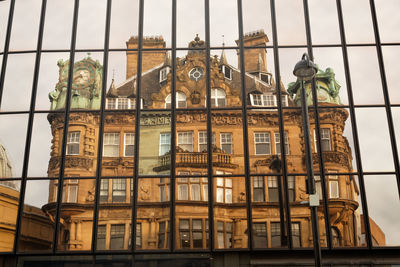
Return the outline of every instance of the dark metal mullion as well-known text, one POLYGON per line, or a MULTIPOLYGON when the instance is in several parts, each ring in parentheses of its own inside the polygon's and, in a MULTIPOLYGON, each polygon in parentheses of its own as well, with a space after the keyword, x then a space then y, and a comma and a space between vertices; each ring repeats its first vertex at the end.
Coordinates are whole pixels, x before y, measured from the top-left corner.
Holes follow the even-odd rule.
POLYGON ((377 52, 382 86, 385 103, 385 107, 387 116, 387 120, 389 131, 392 149, 392 153, 396 172, 396 176, 398 191, 398 195, 400 198, 400 173, 399 156, 397 148, 395 133, 393 122, 393 118, 390 105, 390 100, 386 76, 382 50, 379 29, 376 12, 375 3, 373 0, 370 0, 370 4, 373 24, 377 52))
POLYGON ((99 199, 101 182, 102 170, 102 161, 104 129, 105 105, 107 79, 108 69, 109 47, 110 25, 112 0, 107 0, 106 14, 105 23, 105 36, 104 43, 103 62, 102 85, 100 113, 99 116, 99 128, 98 143, 97 164, 96 177, 95 188, 95 195, 94 208, 92 230, 92 238, 91 251, 94 252, 97 247, 97 231, 99 212, 99 199))
POLYGON ((212 154, 213 153, 212 146, 212 129, 211 96, 211 89, 210 66, 210 27, 209 0, 205 0, 205 31, 206 53, 206 92, 207 125, 207 154, 208 170, 207 174, 208 178, 208 220, 209 248, 211 251, 215 251, 214 236, 214 220, 213 205, 214 201, 213 188, 213 177, 212 154))
POLYGON ((356 121, 355 110, 354 105, 354 101, 352 89, 351 77, 349 67, 348 53, 347 48, 345 32, 343 14, 342 9, 341 0, 336 0, 340 32, 341 39, 344 64, 345 75, 347 87, 347 91, 349 103, 349 109, 351 121, 353 139, 355 154, 358 177, 359 184, 360 188, 360 195, 361 199, 364 218, 368 218, 364 221, 365 227, 365 231, 367 243, 367 247, 370 248, 372 247, 372 242, 370 232, 369 214, 368 210, 364 180, 364 174, 362 165, 360 145, 359 143, 358 132, 356 121))
MULTIPOLYGON (((315 82, 315 78, 313 78, 311 83, 313 103, 314 109, 313 108, 314 113, 315 133, 317 141, 317 149, 319 168, 320 176, 322 185, 323 203, 325 224, 325 228, 328 248, 331 249, 332 247, 332 240, 330 224, 329 214, 328 197, 326 188, 327 184, 326 182, 324 162, 322 155, 322 149, 321 142, 319 112, 318 99, 318 95, 316 89, 315 82)), ((305 20, 306 30, 307 43, 308 53, 312 61, 314 59, 313 54, 312 42, 311 33, 311 28, 309 12, 308 4, 308 0, 303 0, 303 4, 305 20)), ((317 221, 319 225, 318 218, 318 209, 317 211, 317 221)), ((311 162, 311 167, 313 167, 313 162, 311 162)))
POLYGON ((248 131, 247 110, 246 105, 247 107, 245 84, 245 72, 244 49, 244 42, 242 5, 242 0, 237 0, 238 17, 239 45, 240 64, 241 86, 242 115, 243 129, 243 144, 244 146, 243 151, 245 170, 245 179, 246 193, 247 197, 246 199, 248 234, 248 247, 251 251, 253 246, 252 229, 252 211, 251 192, 251 188, 249 159, 248 138, 248 131))
MULTIPOLYGON (((284 188, 284 194, 286 214, 287 216, 286 224, 288 236, 287 235, 288 246, 290 250, 292 247, 292 241, 291 220, 289 200, 289 196, 287 179, 287 168, 286 157, 284 129, 284 123, 282 107, 281 94, 281 78, 280 71, 279 58, 277 30, 276 12, 275 5, 275 0, 270 0, 271 16, 272 25, 273 41, 274 62, 275 70, 276 83, 276 87, 278 98, 278 113, 279 127, 280 143, 282 162, 282 173, 284 188)), ((280 202, 281 226, 281 238, 284 233, 284 217, 282 204, 284 203, 280 202)))
POLYGON ((9 51, 10 38, 11 34, 13 19, 15 4, 15 0, 10 0, 10 5, 8 21, 4 47, 3 56, 2 66, 0 76, 0 107, 1 109, 2 100, 2 96, 5 78, 6 73, 6 69, 9 51))
POLYGON ((37 91, 38 80, 40 65, 43 34, 46 10, 47 0, 42 0, 41 13, 40 17, 38 37, 35 64, 34 74, 32 86, 32 92, 30 105, 28 122, 26 140, 25 145, 23 165, 22 176, 19 199, 18 208, 18 213, 16 221, 16 225, 14 243, 14 253, 16 253, 18 246, 18 242, 20 235, 20 231, 23 214, 24 206, 24 200, 26 189, 28 166, 30 154, 31 141, 32 137, 32 132, 37 91))
MULTIPOLYGON (((134 181, 133 186, 134 186, 132 209, 131 240, 132 251, 136 251, 136 235, 137 213, 138 192, 139 174, 139 156, 140 134, 140 128, 141 104, 140 106, 141 98, 141 86, 142 68, 142 64, 143 32, 144 10, 144 0, 140 0, 139 3, 138 39, 137 64, 136 87, 136 99, 135 122, 135 136, 134 159, 134 181)), ((133 260, 132 263, 133 266, 133 260)))
POLYGON ((68 75, 67 93, 66 96, 65 104, 64 123, 62 140, 61 159, 59 170, 58 186, 57 191, 55 225, 54 229, 53 244, 53 253, 56 253, 57 249, 57 241, 58 233, 60 226, 59 219, 60 221, 61 206, 63 194, 63 188, 65 161, 66 147, 68 132, 69 121, 70 105, 71 91, 73 79, 73 72, 75 56, 76 38, 78 20, 79 0, 75 0, 74 7, 73 23, 71 41, 68 75))
POLYGON ((176 144, 176 66, 177 68, 176 59, 176 38, 177 40, 176 26, 177 18, 176 20, 177 12, 177 0, 172 0, 172 24, 171 49, 172 66, 171 95, 171 155, 170 192, 171 192, 170 199, 171 203, 170 212, 170 236, 171 234, 170 243, 170 248, 173 253, 176 249, 175 234, 175 184, 175 178, 176 170, 175 172, 176 144))

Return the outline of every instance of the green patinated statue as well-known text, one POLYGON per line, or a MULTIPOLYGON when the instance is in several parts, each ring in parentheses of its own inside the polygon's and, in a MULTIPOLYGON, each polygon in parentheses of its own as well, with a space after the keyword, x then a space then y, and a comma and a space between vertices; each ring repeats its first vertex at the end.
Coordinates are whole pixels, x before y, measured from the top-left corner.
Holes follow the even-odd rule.
MULTIPOLYGON (((317 74, 315 75, 316 87, 318 98, 318 102, 326 103, 330 103, 340 105, 342 104, 339 95, 340 87, 341 87, 335 78, 335 74, 332 68, 328 68, 324 71, 318 68, 317 74)), ((288 88, 288 92, 292 98, 295 102, 297 106, 301 106, 300 94, 301 84, 301 80, 297 79, 296 82, 289 83, 288 88)), ((307 105, 313 105, 311 87, 311 81, 305 81, 304 85, 306 89, 307 101, 307 105)))
MULTIPOLYGON (((99 61, 95 61, 89 56, 84 59, 75 63, 74 66, 71 90, 71 98, 70 105, 71 109, 100 109, 100 104, 102 81, 102 67, 99 61)), ((50 110, 61 110, 65 108, 68 82, 69 60, 65 61, 61 59, 57 62, 59 69, 59 80, 56 85, 55 90, 49 93, 49 97, 51 104, 50 110)))

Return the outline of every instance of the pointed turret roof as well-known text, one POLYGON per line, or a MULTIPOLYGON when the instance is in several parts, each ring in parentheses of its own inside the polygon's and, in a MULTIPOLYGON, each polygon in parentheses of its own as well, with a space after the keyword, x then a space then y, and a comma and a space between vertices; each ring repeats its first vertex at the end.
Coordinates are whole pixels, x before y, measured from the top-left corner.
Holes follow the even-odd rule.
POLYGON ((115 86, 114 79, 114 78, 113 76, 111 84, 107 93, 106 96, 110 98, 117 98, 118 96, 118 92, 115 86))

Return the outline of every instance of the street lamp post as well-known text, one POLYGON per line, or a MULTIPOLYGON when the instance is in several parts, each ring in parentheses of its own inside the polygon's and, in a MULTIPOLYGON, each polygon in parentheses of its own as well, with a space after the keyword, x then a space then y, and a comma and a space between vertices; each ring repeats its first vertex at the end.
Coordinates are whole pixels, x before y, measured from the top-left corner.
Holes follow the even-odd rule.
POLYGON ((308 54, 304 53, 301 60, 296 64, 294 69, 293 74, 301 80, 301 102, 304 132, 305 154, 307 170, 307 192, 309 195, 309 204, 311 213, 311 217, 313 233, 314 252, 315 260, 315 266, 321 266, 321 250, 319 234, 318 219, 318 215, 319 197, 316 193, 313 167, 311 146, 310 135, 310 130, 308 112, 304 82, 310 80, 314 77, 317 72, 317 68, 315 64, 310 60, 308 54))

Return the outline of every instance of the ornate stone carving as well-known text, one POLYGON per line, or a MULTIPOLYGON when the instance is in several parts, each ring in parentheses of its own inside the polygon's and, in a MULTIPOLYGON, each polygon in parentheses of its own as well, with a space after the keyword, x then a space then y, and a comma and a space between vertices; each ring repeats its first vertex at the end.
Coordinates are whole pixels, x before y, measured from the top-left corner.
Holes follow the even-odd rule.
MULTIPOLYGON (((82 169, 89 170, 93 168, 93 159, 85 157, 70 156, 66 156, 65 159, 65 168, 78 168, 82 169)), ((48 170, 52 170, 57 169, 60 167, 61 157, 52 157, 50 160, 48 170)))

